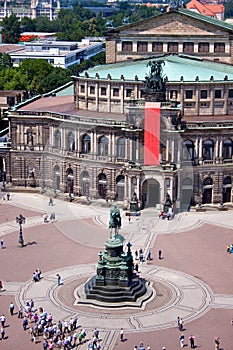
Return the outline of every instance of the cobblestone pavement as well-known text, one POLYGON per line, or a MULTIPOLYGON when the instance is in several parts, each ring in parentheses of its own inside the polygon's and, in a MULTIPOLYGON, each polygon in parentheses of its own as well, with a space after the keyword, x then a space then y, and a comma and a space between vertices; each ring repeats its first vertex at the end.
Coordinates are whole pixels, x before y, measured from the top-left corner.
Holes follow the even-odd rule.
MULTIPOLYGON (((142 310, 119 311, 112 313, 108 309, 92 307, 83 308, 78 306, 77 290, 72 288, 75 280, 86 280, 95 273, 95 266, 96 260, 90 256, 90 261, 86 263, 77 260, 79 264, 67 264, 61 247, 65 248, 67 242, 77 248, 77 253, 84 249, 88 251, 92 248, 92 254, 102 249, 108 235, 108 228, 109 209, 98 206, 84 206, 55 200, 55 205, 51 207, 48 203, 48 198, 37 194, 32 195, 16 193, 12 197, 12 201, 1 203, 1 209, 12 207, 20 210, 26 218, 23 232, 33 232, 39 229, 45 233, 56 235, 57 243, 53 249, 58 249, 62 261, 54 265, 55 269, 51 268, 50 260, 42 248, 42 243, 35 247, 39 254, 45 254, 43 279, 37 285, 29 279, 22 278, 21 270, 17 272, 18 279, 13 279, 9 276, 3 280, 4 290, 1 295, 0 304, 0 313, 3 307, 1 300, 8 300, 9 296, 15 299, 16 305, 25 304, 26 300, 33 298, 37 307, 42 306, 54 315, 55 320, 66 319, 78 313, 80 325, 91 333, 96 326, 100 329, 103 336, 102 343, 102 349, 133 349, 133 344, 146 338, 146 342, 155 343, 154 334, 159 331, 160 340, 156 339, 156 346, 172 345, 176 334, 176 321, 178 315, 183 318, 186 324, 197 325, 201 346, 207 345, 213 331, 220 332, 224 335, 226 331, 222 329, 225 319, 227 330, 230 324, 230 312, 233 308, 233 289, 231 280, 227 280, 232 269, 232 256, 225 254, 225 244, 233 242, 232 231, 233 224, 232 217, 233 211, 224 212, 184 213, 176 215, 174 219, 169 221, 159 219, 157 211, 150 209, 143 211, 141 217, 134 217, 130 224, 122 211, 122 234, 125 238, 125 243, 130 241, 134 250, 142 248, 146 256, 149 248, 155 256, 158 251, 155 247, 159 244, 169 252, 169 257, 159 261, 155 257, 149 264, 140 264, 140 275, 148 279, 154 285, 155 291, 157 282, 166 285, 170 292, 170 297, 161 307, 153 307, 153 300, 142 310), (189 252, 190 237, 195 248, 195 256, 203 259, 203 273, 198 274, 191 262, 195 260, 194 251, 185 258, 180 249, 182 244, 185 252, 189 252), (208 315, 223 314, 221 321, 209 331, 208 315), (54 211, 56 215, 56 221, 52 224, 43 224, 43 217, 45 213, 49 214, 54 211), (205 251, 208 238, 209 249, 216 249, 219 258, 215 261, 210 253, 211 262, 206 255, 211 252, 205 251), (128 338, 127 342, 119 343, 119 330, 122 326, 128 338), (57 286, 55 276, 58 271, 61 275, 64 284, 61 288, 57 286), (208 320, 205 326, 208 336, 201 336, 202 330, 200 326, 203 320, 208 320), (219 272, 215 278, 215 264, 222 266, 225 276, 219 272), (71 302, 64 297, 68 290, 73 296, 71 302), (62 236, 69 240, 59 245, 62 236), (177 255, 181 258, 176 262, 177 255), (170 335, 164 336, 170 331, 170 335), (173 243, 173 247, 168 246, 173 243)), ((0 235, 10 242, 18 227, 14 220, 0 220, 0 235)), ((18 252, 25 249, 25 254, 32 254, 25 248, 15 250, 15 256, 11 255, 14 251, 11 244, 4 252, 7 265, 7 259, 17 259, 18 252)), ((223 341, 226 345, 223 350, 231 350, 228 332, 223 341)), ((19 341, 26 345, 25 349, 36 348, 19 336, 19 341)), ((4 349, 10 349, 11 339, 5 341, 4 349)), ((179 341, 172 349, 179 348, 179 341)), ((51 240, 56 236, 51 236, 51 240)))

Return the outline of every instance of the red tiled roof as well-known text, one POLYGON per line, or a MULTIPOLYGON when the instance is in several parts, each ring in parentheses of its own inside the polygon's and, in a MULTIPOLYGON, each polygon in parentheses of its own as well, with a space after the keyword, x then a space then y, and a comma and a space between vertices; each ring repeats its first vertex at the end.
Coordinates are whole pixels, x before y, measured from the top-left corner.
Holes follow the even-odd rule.
POLYGON ((223 13, 224 11, 224 7, 223 5, 211 4, 204 4, 200 2, 197 0, 191 0, 190 2, 186 4, 186 8, 190 10, 196 10, 201 14, 208 16, 212 16, 212 17, 219 13, 223 13))

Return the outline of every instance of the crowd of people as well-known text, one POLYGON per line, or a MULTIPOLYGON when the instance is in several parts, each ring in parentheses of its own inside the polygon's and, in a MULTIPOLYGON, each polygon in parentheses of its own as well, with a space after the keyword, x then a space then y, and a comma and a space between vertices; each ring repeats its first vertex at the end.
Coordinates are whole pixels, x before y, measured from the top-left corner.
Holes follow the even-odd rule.
MULTIPOLYGON (((99 331, 96 327, 93 331, 92 336, 87 339, 86 330, 81 328, 78 322, 78 317, 76 316, 68 320, 55 322, 52 314, 46 312, 41 306, 36 310, 33 299, 27 302, 24 308, 20 307, 18 313, 18 318, 22 319, 22 325, 23 331, 28 331, 31 342, 36 343, 43 343, 43 350, 54 349, 59 349, 64 350, 77 349, 78 346, 86 342, 88 349, 100 349, 101 347, 99 335, 99 331)), ((4 328, 4 320, 3 316, 0 320, 4 328)), ((10 311, 12 306, 10 304, 10 311)))

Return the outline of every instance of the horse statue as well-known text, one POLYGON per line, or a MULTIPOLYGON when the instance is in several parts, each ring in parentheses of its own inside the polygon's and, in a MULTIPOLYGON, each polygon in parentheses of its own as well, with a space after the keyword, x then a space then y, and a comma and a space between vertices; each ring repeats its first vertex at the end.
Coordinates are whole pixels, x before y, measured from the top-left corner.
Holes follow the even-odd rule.
POLYGON ((110 212, 109 228, 110 230, 110 239, 115 239, 118 234, 121 227, 121 220, 120 211, 116 204, 115 204, 111 207, 110 212))
POLYGON ((152 91, 165 91, 165 78, 164 80, 162 65, 165 65, 165 62, 161 60, 157 61, 151 61, 146 65, 150 67, 150 71, 148 75, 146 75, 145 79, 146 89, 152 91))

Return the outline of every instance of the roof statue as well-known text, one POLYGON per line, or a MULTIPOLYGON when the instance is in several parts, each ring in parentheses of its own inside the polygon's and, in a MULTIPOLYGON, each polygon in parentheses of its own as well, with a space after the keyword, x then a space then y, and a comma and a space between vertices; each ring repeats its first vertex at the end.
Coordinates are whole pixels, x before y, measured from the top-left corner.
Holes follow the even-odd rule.
POLYGON ((150 71, 149 74, 147 74, 145 78, 146 90, 148 90, 152 92, 165 92, 165 79, 163 75, 163 72, 162 65, 165 65, 165 62, 161 60, 157 61, 148 61, 150 62, 146 65, 150 67, 150 71))

